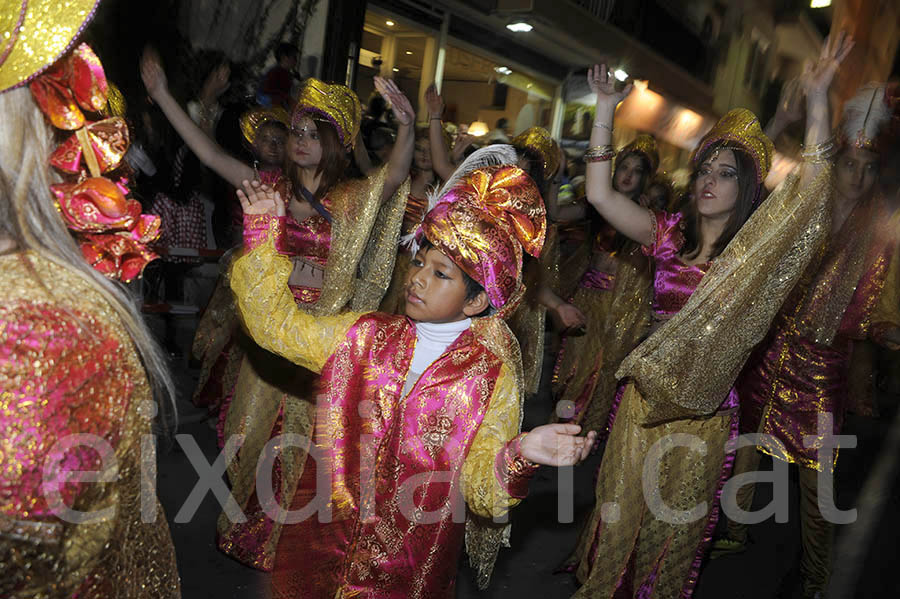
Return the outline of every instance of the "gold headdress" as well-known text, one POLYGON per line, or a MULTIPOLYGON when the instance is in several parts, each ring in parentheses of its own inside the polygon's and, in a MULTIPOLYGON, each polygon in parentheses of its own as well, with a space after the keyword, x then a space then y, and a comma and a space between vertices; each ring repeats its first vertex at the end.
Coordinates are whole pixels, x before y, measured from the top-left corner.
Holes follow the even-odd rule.
POLYGON ((510 144, 518 148, 523 148, 531 150, 540 155, 543 161, 543 169, 545 178, 552 176, 557 170, 559 166, 559 158, 557 145, 547 130, 541 127, 531 127, 512 139, 510 144))
POLYGON ((761 184, 766 178, 771 167, 774 151, 774 146, 770 139, 764 133, 757 118, 751 111, 741 108, 731 110, 725 114, 701 140, 691 157, 691 163, 696 167, 696 162, 708 147, 719 142, 731 142, 747 153, 755 163, 757 174, 757 184, 761 184))
POLYGON ((348 149, 352 149, 359 131, 361 118, 361 104, 356 94, 346 86, 338 84, 328 84, 314 78, 309 78, 301 89, 291 119, 291 124, 295 125, 300 118, 311 115, 313 119, 325 120, 333 125, 343 146, 348 149))
POLYGON ((265 124, 274 122, 283 124, 285 128, 290 128, 290 117, 285 109, 279 106, 268 108, 260 107, 254 108, 242 114, 239 121, 241 132, 245 140, 250 147, 254 146, 257 134, 260 128, 265 124))
POLYGON ((618 154, 617 160, 631 153, 638 153, 644 156, 648 160, 650 165, 651 175, 656 171, 659 165, 659 155, 656 141, 653 136, 646 134, 640 134, 635 139, 620 150, 618 154))
POLYGON ((75 41, 94 15, 99 0, 0 0, 0 93, 28 82, 58 60, 73 46, 75 41))

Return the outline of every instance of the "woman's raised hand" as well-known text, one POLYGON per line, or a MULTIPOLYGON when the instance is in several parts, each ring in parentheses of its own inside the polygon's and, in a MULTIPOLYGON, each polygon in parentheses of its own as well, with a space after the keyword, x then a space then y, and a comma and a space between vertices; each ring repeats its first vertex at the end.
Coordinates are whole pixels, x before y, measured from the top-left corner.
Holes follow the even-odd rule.
POLYGON ((615 106, 627 97, 633 87, 632 83, 627 84, 623 89, 619 90, 615 89, 616 79, 611 77, 606 64, 602 63, 599 65, 594 64, 593 68, 588 69, 587 78, 587 82, 590 88, 597 96, 597 103, 615 106))
POLYGON ((284 203, 279 193, 270 187, 262 184, 258 181, 252 181, 243 180, 242 187, 237 189, 237 195, 239 199, 244 213, 254 215, 267 214, 271 216, 278 217, 285 216, 286 212, 284 203))
POLYGON ((843 30, 834 35, 829 35, 824 42, 820 55, 816 62, 807 66, 801 78, 801 84, 807 96, 825 96, 840 65, 849 54, 855 45, 853 38, 843 30))
POLYGON ((406 126, 412 125, 415 118, 415 112, 411 104, 405 95, 393 81, 379 77, 375 77, 374 81, 376 89, 390 104, 395 118, 399 124, 406 126))
POLYGON ((140 64, 140 70, 142 79, 150 97, 156 100, 160 94, 166 91, 167 87, 167 79, 164 71, 162 67, 158 53, 154 48, 148 46, 144 50, 140 64))
POLYGON ((429 114, 429 118, 434 119, 438 119, 442 117, 444 110, 444 103, 442 98, 438 92, 434 83, 433 83, 426 88, 425 97, 426 106, 429 114))

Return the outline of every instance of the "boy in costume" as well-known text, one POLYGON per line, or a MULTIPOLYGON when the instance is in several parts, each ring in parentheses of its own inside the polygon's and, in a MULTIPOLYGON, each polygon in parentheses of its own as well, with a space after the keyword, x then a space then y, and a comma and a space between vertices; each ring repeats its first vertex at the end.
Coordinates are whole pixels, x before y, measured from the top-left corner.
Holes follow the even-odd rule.
MULTIPOLYGON (((586 457, 595 436, 575 437, 581 427, 563 424, 546 425, 520 435, 523 380, 518 346, 502 319, 521 298, 522 251, 538 256, 545 237, 545 210, 538 189, 523 170, 507 164, 484 166, 449 178, 417 231, 415 252, 406 287, 406 316, 375 313, 312 317, 296 308, 288 284, 291 262, 278 254, 274 241, 280 235, 283 205, 276 193, 255 183, 240 192, 247 228, 258 231, 259 218, 269 221, 268 235, 245 240, 250 251, 233 266, 232 285, 247 331, 264 347, 321 374, 317 418, 310 456, 291 509, 303 508, 315 492, 316 474, 330 476, 329 518, 311 517, 285 529, 277 550, 273 583, 276 597, 454 597, 457 557, 464 540, 481 584, 485 586, 500 543, 509 539, 507 529, 490 521, 502 516, 525 496, 529 479, 539 465, 572 465, 586 457)), ((504 149, 491 148, 490 153, 502 156, 504 149)))

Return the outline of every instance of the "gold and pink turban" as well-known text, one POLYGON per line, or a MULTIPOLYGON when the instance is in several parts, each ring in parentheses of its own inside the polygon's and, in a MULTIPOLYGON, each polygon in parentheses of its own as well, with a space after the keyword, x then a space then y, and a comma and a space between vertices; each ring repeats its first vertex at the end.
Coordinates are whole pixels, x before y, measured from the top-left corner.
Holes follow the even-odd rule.
POLYGON ((523 251, 535 257, 539 256, 546 234, 546 212, 540 193, 532 179, 521 169, 515 166, 503 165, 478 168, 467 174, 442 195, 434 206, 425 216, 417 235, 423 235, 433 246, 446 255, 466 273, 484 287, 491 305, 497 309, 503 308, 521 286, 523 251))
POLYGON ((305 82, 298 95, 291 119, 291 124, 295 125, 302 117, 309 117, 315 120, 324 120, 330 123, 335 127, 341 144, 348 150, 353 148, 360 128, 361 116, 361 105, 356 93, 346 86, 338 84, 328 84, 314 78, 309 78, 305 82))

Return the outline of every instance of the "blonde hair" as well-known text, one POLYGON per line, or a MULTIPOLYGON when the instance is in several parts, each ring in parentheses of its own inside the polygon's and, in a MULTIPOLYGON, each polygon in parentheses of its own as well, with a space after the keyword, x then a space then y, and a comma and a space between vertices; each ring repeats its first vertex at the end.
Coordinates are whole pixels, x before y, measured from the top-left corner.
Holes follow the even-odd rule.
MULTIPOLYGON (((66 227, 52 199, 49 185, 61 180, 48 165, 48 158, 54 146, 52 132, 26 86, 0 94, 0 177, 0 230, 15 241, 19 249, 29 250, 77 275, 101 295, 115 311, 130 337, 145 369, 160 415, 158 423, 164 426, 178 418, 174 407, 175 389, 166 361, 124 288, 95 271, 84 259, 78 246, 66 227)), ((52 282, 47 282, 46 288, 52 292, 52 282)))

